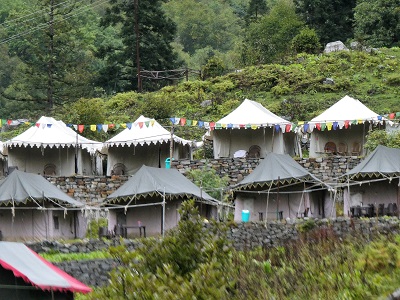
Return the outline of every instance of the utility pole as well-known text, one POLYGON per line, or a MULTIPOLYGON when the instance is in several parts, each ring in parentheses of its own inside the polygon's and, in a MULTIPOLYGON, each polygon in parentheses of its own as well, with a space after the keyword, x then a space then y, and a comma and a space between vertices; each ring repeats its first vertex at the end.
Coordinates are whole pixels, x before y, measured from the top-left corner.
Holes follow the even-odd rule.
POLYGON ((54 50, 54 0, 51 0, 50 4, 49 21, 50 26, 49 27, 49 37, 50 39, 48 49, 49 58, 48 59, 48 64, 47 68, 48 76, 47 81, 48 79, 47 88, 47 99, 50 111, 53 107, 53 76, 54 60, 53 56, 54 50))
POLYGON ((137 91, 140 92, 142 91, 141 71, 140 60, 140 45, 139 26, 138 14, 139 4, 139 0, 134 0, 134 7, 135 25, 136 45, 136 52, 137 72, 137 91))

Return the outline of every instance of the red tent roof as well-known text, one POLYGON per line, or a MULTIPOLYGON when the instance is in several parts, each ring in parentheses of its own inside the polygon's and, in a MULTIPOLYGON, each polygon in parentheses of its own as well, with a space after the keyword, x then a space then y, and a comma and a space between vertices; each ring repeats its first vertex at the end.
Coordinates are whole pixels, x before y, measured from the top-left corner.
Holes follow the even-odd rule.
POLYGON ((7 242, 0 242, 0 265, 4 268, 13 272, 16 277, 20 277, 25 281, 44 290, 52 290, 88 293, 92 291, 91 288, 82 283, 41 257, 36 253, 25 245, 21 243, 7 242))

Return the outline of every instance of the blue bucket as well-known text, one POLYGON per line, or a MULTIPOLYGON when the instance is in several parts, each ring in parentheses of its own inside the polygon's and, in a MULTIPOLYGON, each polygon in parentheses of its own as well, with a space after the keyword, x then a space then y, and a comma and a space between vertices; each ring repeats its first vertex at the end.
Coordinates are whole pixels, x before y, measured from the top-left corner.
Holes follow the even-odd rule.
POLYGON ((242 210, 242 222, 249 222, 250 216, 250 211, 248 210, 242 210))

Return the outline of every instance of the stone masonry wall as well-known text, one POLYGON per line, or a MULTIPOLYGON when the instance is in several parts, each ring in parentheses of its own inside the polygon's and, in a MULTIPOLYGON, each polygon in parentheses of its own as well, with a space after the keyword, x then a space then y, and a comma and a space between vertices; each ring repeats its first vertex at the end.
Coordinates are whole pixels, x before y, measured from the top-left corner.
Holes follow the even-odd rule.
MULTIPOLYGON (((248 250, 260 246, 265 247, 269 247, 286 243, 287 241, 299 239, 301 231, 304 226, 305 222, 312 222, 315 228, 332 230, 337 236, 356 235, 360 237, 364 237, 369 240, 372 235, 377 234, 384 235, 390 233, 400 233, 400 222, 398 218, 394 217, 385 217, 365 219, 352 219, 343 217, 335 219, 324 219, 311 221, 306 219, 297 219, 280 222, 270 222, 267 227, 263 222, 236 223, 231 225, 227 237, 235 248, 239 250, 248 250)), ((74 277, 86 284, 93 286, 100 286, 106 284, 109 278, 109 272, 118 266, 118 262, 111 259, 106 259, 98 260, 73 261, 58 263, 56 265, 74 277)), ((111 240, 88 240, 88 241, 64 245, 58 242, 42 242, 34 244, 28 244, 33 250, 40 253, 52 251, 58 251, 64 253, 89 252, 103 249, 120 243, 119 239, 111 240)), ((134 240, 123 240, 126 245, 131 252, 140 245, 140 241, 134 240)))
MULTIPOLYGON (((103 176, 65 176, 55 177, 49 176, 47 179, 72 197, 82 202, 95 204, 101 202, 119 187, 127 181, 128 176, 113 176, 109 177, 103 176)), ((233 185, 239 182, 250 173, 258 166, 260 159, 233 158, 235 159, 222 158, 224 159, 218 159, 198 160, 194 161, 188 160, 181 160, 173 161, 171 167, 178 169, 184 176, 190 170, 206 167, 215 169, 220 176, 228 176, 230 180, 230 184, 233 185)), ((297 159, 297 162, 318 178, 326 182, 334 182, 337 177, 344 174, 346 171, 351 169, 360 162, 360 158, 354 157, 333 156, 325 158, 311 158, 297 159)))
MULTIPOLYGON (((206 167, 215 169, 221 176, 227 175, 230 179, 230 184, 232 185, 239 182, 255 168, 258 166, 260 159, 232 158, 224 158, 220 159, 204 159, 195 161, 185 160, 172 161, 172 167, 178 169, 183 174, 191 170, 206 167)), ((351 170, 353 168, 360 162, 360 158, 353 156, 329 156, 331 157, 317 158, 310 158, 296 159, 297 162, 315 176, 321 180, 327 182, 334 182, 336 178, 344 174, 347 170, 351 170)))

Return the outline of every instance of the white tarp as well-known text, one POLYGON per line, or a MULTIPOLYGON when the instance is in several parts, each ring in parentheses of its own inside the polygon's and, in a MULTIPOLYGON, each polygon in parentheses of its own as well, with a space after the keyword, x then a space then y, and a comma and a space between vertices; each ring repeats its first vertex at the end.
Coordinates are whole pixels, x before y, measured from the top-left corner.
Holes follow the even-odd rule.
POLYGON ((239 150, 249 150, 250 146, 257 145, 261 148, 260 157, 264 157, 268 152, 294 154, 294 134, 291 132, 285 133, 293 138, 285 140, 283 136, 286 130, 286 125, 290 125, 290 122, 274 114, 257 102, 246 99, 236 109, 226 116, 216 122, 216 129, 210 132, 213 138, 214 154, 214 158, 227 157, 233 157, 235 152, 239 150))
MULTIPOLYGON (((164 167, 166 159, 170 157, 170 151, 171 133, 160 125, 156 120, 141 116, 132 124, 131 128, 127 128, 115 136, 104 143, 108 150, 107 175, 111 175, 114 167, 118 164, 123 164, 125 168, 125 173, 130 174, 134 174, 143 164, 154 167, 164 167)), ((173 135, 173 159, 191 159, 191 150, 192 142, 173 135)))
POLYGON ((340 100, 326 110, 321 114, 314 118, 305 125, 303 125, 303 131, 311 132, 310 141, 310 157, 316 157, 321 156, 324 152, 324 147, 327 142, 334 142, 337 147, 341 143, 347 144, 347 154, 351 155, 352 150, 354 144, 357 143, 362 147, 365 141, 365 136, 369 128, 369 124, 375 124, 382 123, 383 118, 371 110, 360 101, 346 95, 340 100), (318 129, 318 126, 325 127, 323 131, 318 129))
POLYGON ((62 176, 67 176, 75 174, 75 163, 77 164, 78 174, 97 174, 101 173, 101 167, 96 165, 95 152, 102 150, 102 143, 88 139, 80 135, 62 121, 58 121, 51 117, 42 116, 34 125, 19 135, 9 140, 4 143, 8 156, 8 167, 15 167, 26 172, 43 174, 45 166, 51 164, 55 166, 55 175, 62 176))

